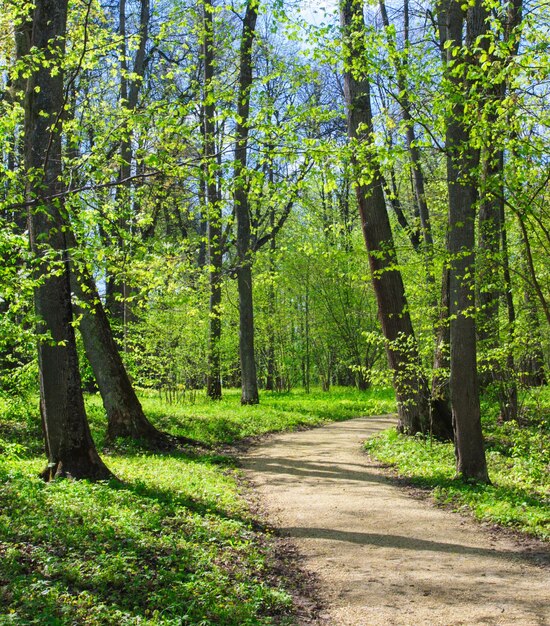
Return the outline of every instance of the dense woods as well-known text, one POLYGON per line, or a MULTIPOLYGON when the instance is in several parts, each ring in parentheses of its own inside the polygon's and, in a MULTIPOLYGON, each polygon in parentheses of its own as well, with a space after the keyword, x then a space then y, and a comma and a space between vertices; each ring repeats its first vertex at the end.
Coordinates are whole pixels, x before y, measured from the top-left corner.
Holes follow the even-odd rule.
POLYGON ((132 437, 163 447, 174 442, 145 416, 135 390, 153 389, 171 399, 204 390, 214 402, 230 387, 241 386, 243 405, 261 402, 262 389, 283 392, 298 387, 349 385, 362 390, 391 381, 397 394, 400 432, 455 439, 457 473, 467 479, 488 482, 481 426, 480 392, 494 395, 503 420, 519 421, 521 392, 545 384, 549 354, 548 229, 548 4, 494 1, 371 4, 349 0, 320 7, 253 0, 228 5, 209 0, 182 3, 121 0, 116 6, 95 1, 38 0, 35 5, 19 2, 2 3, 1 76, 1 283, 0 372, 3 396, 13 398, 38 391, 48 460, 47 476, 106 478, 110 473, 96 453, 86 419, 81 389, 101 393, 111 438, 132 437))

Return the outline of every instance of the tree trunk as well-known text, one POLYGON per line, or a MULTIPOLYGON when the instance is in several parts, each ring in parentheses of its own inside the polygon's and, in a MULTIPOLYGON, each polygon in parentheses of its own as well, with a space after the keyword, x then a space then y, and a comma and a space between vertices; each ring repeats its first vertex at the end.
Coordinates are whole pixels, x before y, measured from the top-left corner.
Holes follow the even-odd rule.
MULTIPOLYGON (((484 360, 485 370, 482 377, 482 385, 485 386, 492 382, 497 388, 501 417, 507 421, 517 419, 518 402, 514 363, 511 347, 507 347, 504 362, 500 349, 495 358, 494 353, 501 345, 499 312, 501 298, 506 300, 508 317, 507 330, 510 341, 514 340, 515 311, 512 297, 506 231, 504 220, 504 150, 495 147, 498 143, 498 138, 490 135, 484 158, 482 196, 479 213, 479 240, 478 247, 480 254, 478 285, 478 339, 486 353, 484 360), (499 276, 501 266, 503 269, 502 276, 499 276)), ((493 93, 495 107, 504 95, 504 84, 495 86, 493 93)), ((489 115, 489 124, 496 123, 496 115, 489 115)))
POLYGON ((30 241, 33 252, 42 262, 37 270, 42 281, 35 291, 35 304, 41 337, 38 349, 40 380, 40 403, 48 465, 42 476, 47 480, 62 476, 92 479, 107 479, 113 476, 100 458, 92 439, 85 411, 75 342, 69 273, 65 237, 62 226, 62 202, 46 199, 63 191, 62 172, 61 120, 64 105, 63 75, 59 64, 64 55, 67 13, 67 0, 37 0, 35 4, 31 45, 58 69, 54 74, 47 64, 37 68, 29 79, 25 102, 25 163, 28 174, 27 193, 32 202, 29 219, 30 241), (56 271, 52 273, 50 267, 52 253, 57 263, 56 271))
POLYGON ((204 98, 204 159, 203 172, 206 182, 207 217, 208 225, 208 247, 210 271, 209 276, 210 295, 209 304, 209 330, 208 355, 207 396, 214 400, 220 400, 222 396, 221 375, 221 359, 220 348, 222 327, 221 320, 222 278, 222 262, 223 258, 221 201, 218 185, 219 175, 217 165, 215 139, 215 128, 216 108, 212 85, 215 70, 214 45, 213 5, 211 0, 204 0, 203 11, 204 98))
POLYGON ((242 394, 241 404, 255 404, 259 402, 254 346, 254 324, 252 278, 251 266, 252 262, 250 212, 248 193, 246 181, 247 149, 249 131, 250 93, 252 82, 252 49, 258 12, 258 0, 248 0, 243 25, 240 53, 240 65, 238 87, 237 120, 235 131, 234 186, 234 202, 237 227, 237 248, 238 266, 236 271, 238 284, 240 332, 239 337, 242 394))
MULTIPOLYGON (((447 77, 453 103, 452 111, 447 121, 446 138, 447 162, 447 176, 449 200, 449 251, 451 264, 449 281, 450 297, 450 391, 453 422, 455 434, 456 473, 466 480, 489 482, 481 426, 476 354, 475 301, 475 212, 476 188, 467 176, 473 176, 477 163, 475 152, 469 145, 469 134, 464 115, 464 100, 467 96, 466 65, 462 65, 462 73, 457 72, 456 63, 464 63, 456 53, 462 43, 464 13, 458 0, 451 0, 447 9, 447 40, 453 42, 447 49, 447 64, 454 65, 447 77)), ((479 21, 479 15, 472 15, 472 21, 479 21)))
MULTIPOLYGON (((126 23, 126 0, 119 0, 119 24, 121 71, 120 84, 120 97, 121 105, 128 115, 132 115, 137 107, 139 94, 145 73, 146 65, 146 46, 149 35, 150 0, 140 0, 139 41, 131 69, 132 75, 129 77, 126 23)), ((125 278, 121 278, 110 273, 106 280, 106 306, 112 318, 116 321, 120 336, 123 340, 124 350, 128 349, 126 340, 128 323, 135 318, 129 301, 129 297, 133 290, 125 278)), ((132 173, 132 163, 134 156, 132 145, 132 133, 125 121, 123 128, 122 139, 120 143, 120 162, 119 179, 120 185, 117 189, 117 201, 120 206, 128 206, 132 203, 128 180, 132 173)), ((128 221, 124 215, 127 211, 122 207, 118 227, 121 232, 128 231, 129 227, 128 221)), ((127 245, 123 237, 118 234, 114 236, 116 244, 123 249, 127 245)), ((131 208, 136 211, 136 206, 131 208)))
POLYGON ((449 282, 450 274, 448 268, 444 265, 442 273, 441 296, 440 307, 436 330, 435 349, 431 393, 431 432, 436 438, 444 440, 454 440, 454 435, 450 397, 449 376, 450 320, 449 282))
MULTIPOLYGON (((417 146, 414 122, 411 112, 411 103, 406 78, 406 62, 399 59, 395 37, 389 29, 390 24, 384 0, 379 0, 382 19, 393 55, 396 78, 402 115, 406 125, 405 139, 412 170, 412 183, 420 225, 421 238, 416 232, 416 240, 411 239, 413 246, 423 257, 426 274, 426 284, 430 297, 430 308, 433 312, 433 318, 435 339, 434 372, 432 382, 430 404, 430 433, 438 439, 453 440, 453 433, 449 394, 448 367, 444 362, 448 347, 448 278, 443 270, 440 312, 439 317, 435 312, 438 308, 435 284, 434 261, 434 247, 429 209, 426 197, 425 184, 420 152, 417 146)), ((406 49, 409 44, 409 9, 408 0, 404 0, 404 43, 406 49)))
POLYGON ((239 310, 240 332, 239 338, 241 373, 241 385, 242 389, 241 404, 257 404, 259 400, 257 383, 254 342, 253 308, 252 291, 252 277, 250 265, 246 264, 237 270, 237 275, 239 298, 239 310))
MULTIPOLYGON (((82 337, 86 354, 92 368, 102 399, 108 422, 108 439, 113 440, 119 437, 127 437, 144 441, 152 448, 166 447, 170 445, 170 437, 156 429, 146 417, 131 383, 117 346, 106 314, 100 299, 94 280, 85 267, 80 267, 71 260, 71 288, 81 304, 77 308, 77 312, 80 317, 79 327, 82 337)), ((78 245, 70 228, 66 225, 66 235, 69 248, 76 250, 78 245)))
POLYGON ((508 420, 517 420, 519 407, 518 404, 518 389, 514 359, 511 346, 515 338, 516 314, 513 300, 511 279, 509 261, 508 244, 505 220, 504 202, 503 198, 499 204, 500 212, 500 220, 501 232, 500 232, 503 263, 504 291, 508 317, 508 337, 511 344, 507 351, 507 361, 506 365, 508 373, 503 383, 500 400, 501 412, 503 419, 508 420))
MULTIPOLYGON (((276 249, 276 238, 272 237, 270 241, 269 260, 270 279, 268 287, 267 300, 268 298, 268 332, 267 363, 267 372, 265 389, 269 391, 274 391, 275 387, 276 368, 275 355, 275 316, 276 306, 274 282, 275 272, 275 261, 274 257, 276 249)), ((270 223, 272 230, 276 222, 273 209, 270 216, 270 223)), ((270 169, 271 182, 273 182, 273 168, 270 169)))
MULTIPOLYGON (((386 343, 388 362, 393 373, 399 413, 399 429, 409 435, 428 430, 428 393, 427 386, 418 369, 419 364, 416 342, 409 313, 401 274, 395 267, 397 261, 390 224, 386 209, 379 166, 374 158, 370 164, 371 181, 367 183, 356 182, 355 186, 364 237, 368 253, 373 284, 378 304, 378 313, 386 343)), ((345 47, 345 91, 347 104, 348 132, 352 145, 361 143, 372 144, 372 120, 369 77, 361 76, 353 63, 365 58, 364 34, 365 30, 362 2, 355 0, 341 0, 341 22, 345 47)), ((358 162, 354 153, 353 164, 357 178, 364 178, 359 170, 367 164, 358 162)))

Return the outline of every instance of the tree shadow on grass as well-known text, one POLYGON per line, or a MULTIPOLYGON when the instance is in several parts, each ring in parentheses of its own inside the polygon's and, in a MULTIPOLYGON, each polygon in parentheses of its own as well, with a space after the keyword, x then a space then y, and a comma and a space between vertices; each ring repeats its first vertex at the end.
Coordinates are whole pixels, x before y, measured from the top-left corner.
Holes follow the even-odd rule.
POLYGON ((258 565, 248 563, 253 526, 245 516, 226 509, 216 501, 215 495, 201 499, 185 492, 151 487, 140 481, 93 483, 65 481, 47 485, 22 475, 6 481, 2 506, 12 519, 11 523, 0 526, 0 607, 13 611, 21 623, 63 624, 72 623, 115 623, 114 616, 119 610, 127 619, 148 620, 154 610, 170 619, 189 614, 192 624, 202 622, 239 625, 249 619, 255 586, 260 585, 256 575, 250 575, 249 591, 242 592, 244 606, 239 606, 243 572, 258 565))

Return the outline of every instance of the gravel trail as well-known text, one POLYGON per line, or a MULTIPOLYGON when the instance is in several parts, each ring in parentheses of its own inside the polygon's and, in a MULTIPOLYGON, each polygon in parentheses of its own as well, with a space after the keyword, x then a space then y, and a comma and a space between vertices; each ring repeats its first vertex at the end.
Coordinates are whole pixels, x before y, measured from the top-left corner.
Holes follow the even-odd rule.
POLYGON ((509 625, 550 626, 550 573, 548 566, 550 551, 544 545, 535 556, 529 552, 530 544, 522 545, 513 539, 454 513, 437 508, 394 485, 363 452, 361 443, 369 436, 394 424, 389 417, 369 417, 342 422, 307 431, 276 435, 254 446, 240 460, 257 493, 270 522, 284 536, 291 537, 300 557, 300 566, 316 575, 325 610, 311 621, 304 617, 302 623, 332 626, 509 625))

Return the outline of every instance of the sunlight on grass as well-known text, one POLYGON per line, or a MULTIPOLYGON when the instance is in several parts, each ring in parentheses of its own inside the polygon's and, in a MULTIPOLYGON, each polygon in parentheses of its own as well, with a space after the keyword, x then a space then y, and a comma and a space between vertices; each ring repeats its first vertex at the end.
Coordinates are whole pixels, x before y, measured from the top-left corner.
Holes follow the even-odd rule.
MULTIPOLYGON (((278 574, 271 571, 272 543, 251 516, 238 481, 239 474, 231 460, 213 452, 154 454, 142 450, 135 442, 122 442, 102 456, 120 481, 98 483, 64 480, 45 485, 37 476, 46 463, 42 445, 37 400, 33 397, 21 402, 0 405, 0 625, 50 624, 123 625, 254 625, 291 623, 291 598, 278 574)), ((234 443, 242 438, 279 430, 290 430, 370 413, 386 413, 395 409, 392 391, 362 393, 352 390, 337 389, 330 393, 263 394, 260 406, 241 407, 238 391, 226 391, 223 402, 211 402, 201 395, 179 403, 168 403, 156 394, 141 394, 146 414, 159 428, 213 445, 234 443)), ((87 410, 94 438, 100 449, 104 445, 106 420, 99 396, 87 397, 87 410)))
POLYGON ((550 539, 550 438, 550 422, 547 417, 536 412, 535 419, 519 426, 513 422, 498 425, 495 419, 486 418, 484 422, 486 439, 487 457, 491 485, 469 485, 455 479, 455 458, 452 444, 444 444, 418 437, 412 438, 399 435, 394 431, 387 431, 368 441, 366 447, 372 456, 385 463, 393 465, 401 475, 410 479, 411 483, 432 489, 437 501, 451 505, 458 510, 471 510, 478 519, 511 527, 544 539, 550 539))
MULTIPOLYGON (((252 406, 240 406, 240 391, 234 389, 225 391, 222 401, 210 401, 203 392, 177 403, 170 403, 158 393, 142 392, 140 396, 145 412, 158 428, 174 434, 183 435, 208 444, 230 444, 244 438, 277 431, 298 429, 365 415, 387 414, 396 411, 394 392, 390 389, 361 392, 347 388, 335 388, 328 393, 313 389, 309 395, 300 390, 284 393, 262 392, 260 404, 252 406)), ((100 398, 95 394, 87 399, 88 414, 95 432, 96 441, 103 441, 105 420, 100 398)))
POLYGON ((287 610, 291 598, 280 588, 263 583, 268 554, 238 493, 233 474, 208 463, 178 455, 154 456, 139 455, 131 458, 107 457, 107 463, 124 482, 96 483, 63 480, 47 485, 36 477, 43 462, 29 461, 0 465, 0 555, 0 602, 7 610, 0 612, 0 624, 214 624, 268 624, 272 622, 267 612, 287 610))

